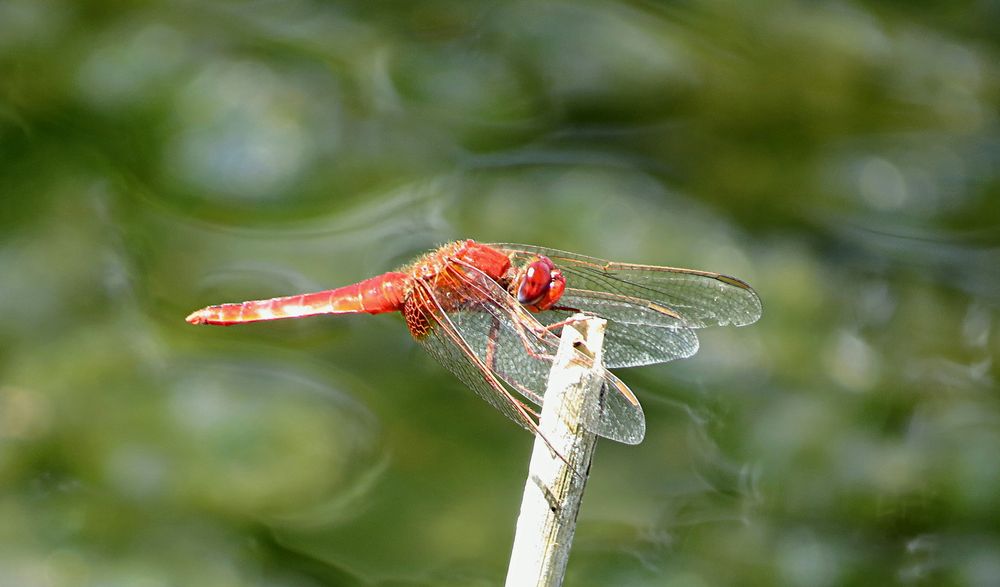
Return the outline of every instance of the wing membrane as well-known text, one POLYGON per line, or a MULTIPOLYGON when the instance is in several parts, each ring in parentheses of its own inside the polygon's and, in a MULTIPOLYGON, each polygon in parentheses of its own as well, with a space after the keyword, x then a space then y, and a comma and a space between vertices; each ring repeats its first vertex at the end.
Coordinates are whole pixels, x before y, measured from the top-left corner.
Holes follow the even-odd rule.
POLYGON ((412 306, 408 312, 408 319, 422 319, 427 327, 416 339, 436 360, 450 371, 479 396, 511 420, 533 433, 537 433, 537 421, 530 409, 516 398, 501 384, 490 370, 482 363, 453 323, 433 298, 432 293, 421 285, 417 286, 412 295, 416 298, 409 302, 412 306), (414 317, 410 312, 418 312, 420 317, 414 317))
MULTIPOLYGON (((757 295, 749 285, 739 279, 716 273, 678 268, 612 262, 600 259, 553 249, 519 244, 498 244, 494 246, 510 254, 514 263, 521 265, 529 262, 537 255, 547 255, 566 275, 568 287, 616 296, 635 302, 631 305, 655 309, 659 308, 678 316, 688 328, 729 325, 741 326, 755 322, 761 316, 761 304, 757 295)), ((579 308, 603 316, 596 298, 588 298, 587 307, 579 308)), ((623 312, 606 316, 617 322, 651 324, 647 322, 631 322, 622 319, 623 312)))
MULTIPOLYGON (((698 350, 699 344, 696 333, 679 318, 645 307, 636 300, 598 292, 568 288, 561 299, 560 304, 600 316, 609 320, 605 335, 605 346, 604 363, 609 368, 622 368, 660 363, 691 356, 698 350)), ((536 314, 539 320, 546 324, 556 323, 569 317, 573 312, 555 310, 536 314)))
MULTIPOLYGON (((543 403, 548 377, 560 339, 544 327, 496 282, 472 266, 455 266, 440 274, 437 286, 429 288, 455 331, 466 344, 467 351, 473 355, 470 359, 482 364, 524 399, 539 406, 543 403)), ((643 439, 645 428, 644 417, 640 406, 628 387, 606 369, 602 369, 603 383, 596 397, 587 403, 583 417, 584 425, 595 434, 621 442, 636 444, 643 439)), ((585 362, 591 361, 584 353, 578 353, 578 360, 585 362)))

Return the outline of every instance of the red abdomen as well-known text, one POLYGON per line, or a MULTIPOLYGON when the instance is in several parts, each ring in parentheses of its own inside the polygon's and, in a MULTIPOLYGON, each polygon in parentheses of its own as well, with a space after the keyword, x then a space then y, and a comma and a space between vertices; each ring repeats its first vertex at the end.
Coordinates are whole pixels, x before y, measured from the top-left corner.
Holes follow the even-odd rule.
POLYGON ((354 284, 331 290, 260 300, 210 306, 192 313, 186 319, 189 323, 224 325, 324 314, 365 313, 376 314, 401 310, 407 282, 410 278, 406 273, 390 272, 354 284))

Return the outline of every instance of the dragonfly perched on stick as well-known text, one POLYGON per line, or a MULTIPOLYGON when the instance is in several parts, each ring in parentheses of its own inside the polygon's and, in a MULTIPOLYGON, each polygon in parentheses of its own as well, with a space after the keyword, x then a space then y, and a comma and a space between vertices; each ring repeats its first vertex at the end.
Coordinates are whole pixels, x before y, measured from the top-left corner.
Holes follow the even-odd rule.
MULTIPOLYGON (((188 323, 224 325, 327 314, 401 312, 413 337, 458 378, 507 417, 538 435, 538 413, 534 407, 542 404, 547 378, 559 341, 558 330, 579 311, 608 320, 603 361, 608 368, 648 365, 690 356, 699 349, 695 329, 710 326, 741 326, 755 322, 761 315, 760 299, 748 284, 734 277, 698 270, 612 262, 557 250, 518 244, 483 244, 467 240, 450 243, 421 257, 405 267, 337 289, 276 298, 210 306, 188 315, 188 323)), ((641 406, 632 391, 610 371, 602 368, 603 386, 583 415, 584 425, 596 435, 634 445, 642 441, 646 427, 641 406)), ((580 361, 591 360, 580 352, 580 361)))

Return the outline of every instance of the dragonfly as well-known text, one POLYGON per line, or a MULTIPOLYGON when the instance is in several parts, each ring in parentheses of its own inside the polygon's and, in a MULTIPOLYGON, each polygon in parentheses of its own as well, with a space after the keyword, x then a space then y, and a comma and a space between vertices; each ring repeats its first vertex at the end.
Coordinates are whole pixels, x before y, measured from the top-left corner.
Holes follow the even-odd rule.
MULTIPOLYGON (((400 312, 413 338, 469 388, 514 422, 538 436, 538 420, 549 373, 559 342, 558 330, 581 312, 607 320, 603 366, 597 366, 602 385, 582 413, 584 427, 597 435, 628 444, 640 444, 646 432, 642 407, 631 389, 608 369, 656 364, 690 356, 698 350, 697 329, 712 326, 740 326, 753 323, 762 315, 760 298, 746 282, 730 276, 699 270, 615 262, 554 249, 520 244, 486 244, 465 240, 446 244, 399 269, 335 289, 267 299, 214 305, 195 311, 185 319, 192 324, 228 325, 320 315, 400 312)), ((578 361, 592 366, 591 358, 579 351, 578 361)))

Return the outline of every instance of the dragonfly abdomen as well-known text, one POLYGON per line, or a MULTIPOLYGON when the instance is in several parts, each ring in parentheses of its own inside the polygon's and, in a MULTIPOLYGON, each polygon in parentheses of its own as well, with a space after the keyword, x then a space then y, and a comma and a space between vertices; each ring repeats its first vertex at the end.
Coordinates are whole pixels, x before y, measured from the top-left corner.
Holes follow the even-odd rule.
POLYGON ((396 272, 390 272, 347 286, 325 291, 237 303, 229 303, 206 307, 189 315, 186 320, 193 324, 225 325, 327 314, 362 313, 376 314, 401 310, 408 275, 396 272))

